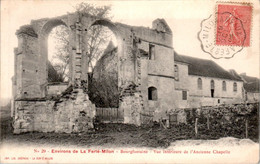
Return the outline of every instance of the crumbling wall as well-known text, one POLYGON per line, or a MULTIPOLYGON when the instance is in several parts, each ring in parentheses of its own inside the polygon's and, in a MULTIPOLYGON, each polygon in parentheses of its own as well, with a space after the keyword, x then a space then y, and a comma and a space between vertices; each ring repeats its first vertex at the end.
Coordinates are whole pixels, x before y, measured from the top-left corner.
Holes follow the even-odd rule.
MULTIPOLYGON (((73 13, 53 18, 46 18, 32 21, 30 25, 23 26, 17 31, 18 43, 18 48, 15 49, 15 75, 13 79, 14 87, 14 109, 15 113, 14 122, 14 133, 18 133, 30 131, 57 132, 64 132, 68 133, 73 132, 87 131, 88 129, 93 127, 93 119, 95 115, 95 105, 92 104, 87 94, 87 87, 88 82, 86 76, 88 65, 88 59, 84 58, 85 50, 86 50, 83 38, 86 34, 87 30, 86 28, 94 21, 100 18, 92 17, 87 22, 81 22, 82 15, 77 13, 73 13), (48 36, 51 30, 58 25, 64 25, 69 28, 70 71, 69 84, 71 86, 69 94, 53 94, 48 86, 48 49, 47 44, 48 36), (84 27, 81 25, 84 23, 84 27)), ((63 91, 64 87, 57 86, 55 90, 63 91)))
POLYGON ((143 109, 143 105, 142 96, 140 93, 141 92, 136 92, 136 87, 134 84, 130 84, 125 88, 124 89, 122 95, 121 93, 120 103, 120 107, 124 112, 124 123, 132 124, 140 126, 142 122, 141 117, 141 113, 143 109))
POLYGON ((175 96, 174 93, 174 60, 172 44, 172 33, 166 22, 162 19, 156 19, 153 23, 152 29, 141 27, 134 27, 132 31, 139 42, 137 42, 137 47, 139 54, 139 56, 137 52, 137 66, 139 79, 139 91, 140 89, 143 105, 143 110, 141 110, 142 122, 147 122, 147 120, 158 121, 163 119, 167 119, 166 112, 175 107, 173 100, 175 96), (154 87, 157 91, 157 100, 148 100, 148 87, 154 87), (153 49, 153 57, 149 57, 151 54, 151 46, 153 49))
POLYGON ((63 93, 61 92, 64 92, 68 87, 68 83, 61 83, 57 82, 59 83, 54 83, 48 84, 47 89, 47 96, 54 95, 59 95, 63 93))
POLYGON ((20 101, 15 101, 15 107, 14 129, 14 133, 29 132, 35 131, 44 132, 63 132, 67 133, 87 131, 89 129, 93 128, 93 122, 95 115, 95 105, 90 102, 87 94, 84 94, 82 89, 76 89, 72 93, 68 93, 62 97, 55 99, 44 100, 20 101))
POLYGON ((38 36, 34 31, 31 26, 23 26, 16 32, 18 39, 18 48, 16 48, 14 52, 15 54, 15 73, 14 80, 16 85, 15 90, 15 96, 14 94, 15 99, 32 98, 40 98, 44 97, 45 91, 45 89, 39 83, 39 78, 37 77, 41 76, 41 71, 40 73, 38 66, 39 68, 38 61, 39 61, 37 45, 38 45, 38 36))
MULTIPOLYGON (((114 23, 94 16, 77 13, 69 13, 69 14, 53 18, 46 18, 32 21, 31 24, 20 28, 17 32, 18 40, 18 48, 15 49, 15 75, 13 79, 15 119, 14 120, 14 132, 18 133, 30 131, 57 132, 76 132, 85 131, 93 126, 93 119, 95 115, 95 107, 88 98, 88 90, 88 57, 85 55, 87 50, 87 31, 93 25, 102 25, 106 26, 112 30, 116 36, 118 45, 117 50, 117 55, 113 54, 107 58, 104 58, 104 62, 107 62, 104 68, 108 74, 106 79, 118 82, 109 89, 115 90, 116 87, 119 92, 113 92, 113 105, 117 100, 118 108, 124 111, 124 122, 137 125, 141 125, 141 113, 146 110, 148 111, 145 98, 141 88, 145 88, 149 86, 142 82, 142 68, 141 55, 138 49, 141 42, 156 44, 156 53, 166 53, 166 56, 160 56, 161 60, 169 54, 173 55, 171 46, 172 42, 172 35, 170 29, 164 20, 159 19, 154 21, 152 29, 141 27, 130 26, 119 23, 114 23), (69 44, 70 48, 69 79, 70 92, 64 91, 71 94, 52 95, 48 94, 47 49, 48 51, 47 43, 48 35, 52 29, 59 25, 64 25, 69 28, 69 44)), ((168 73, 172 66, 167 58, 158 63, 151 64, 151 71, 154 67, 158 74, 168 73), (168 65, 163 65, 164 60, 168 65)), ((167 109, 168 100, 158 99, 163 102, 158 110, 167 109)), ((174 85, 171 83, 164 84, 165 80, 161 80, 159 86, 169 86, 174 85)), ((102 84, 107 83, 101 80, 102 84)))

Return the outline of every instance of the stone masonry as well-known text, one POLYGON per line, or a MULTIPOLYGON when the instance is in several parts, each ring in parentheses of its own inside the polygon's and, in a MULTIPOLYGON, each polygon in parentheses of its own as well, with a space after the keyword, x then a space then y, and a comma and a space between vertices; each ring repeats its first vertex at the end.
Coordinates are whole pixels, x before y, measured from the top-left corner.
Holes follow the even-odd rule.
MULTIPOLYGON (((29 25, 22 26, 17 30, 16 34, 18 38, 18 47, 14 49, 15 57, 15 74, 13 80, 13 96, 14 102, 12 111, 14 118, 14 133, 30 132, 34 131, 51 132, 63 132, 68 133, 86 131, 93 127, 93 123, 95 116, 95 106, 89 99, 86 86, 88 86, 88 58, 86 55, 86 35, 90 27, 94 25, 102 25, 108 27, 116 36, 118 45, 117 50, 117 55, 118 91, 120 92, 119 101, 119 108, 123 109, 124 113, 124 123, 128 123, 138 125, 142 124, 141 114, 147 112, 151 112, 145 99, 147 94, 147 75, 142 74, 141 67, 145 67, 147 73, 154 69, 154 78, 149 79, 149 86, 153 83, 162 86, 161 82, 166 82, 173 86, 171 81, 167 80, 168 76, 172 79, 173 63, 165 61, 164 65, 160 64, 142 62, 140 50, 149 51, 149 45, 155 46, 155 52, 163 51, 165 55, 162 59, 167 56, 173 58, 172 39, 172 34, 170 29, 163 19, 154 20, 152 29, 143 27, 137 27, 113 22, 93 16, 80 13, 69 13, 65 15, 53 18, 47 18, 36 20, 32 20, 29 25), (48 35, 53 28, 60 25, 65 25, 69 30, 70 59, 69 66, 69 82, 65 91, 59 92, 55 95, 48 87, 48 46, 47 48, 48 35), (166 73, 162 77, 167 79, 160 79, 160 75, 166 73)), ((166 110, 170 107, 166 105, 169 100, 161 101, 152 112, 158 113, 160 109, 166 110)), ((56 86, 56 88, 64 88, 64 83, 62 87, 56 86)))

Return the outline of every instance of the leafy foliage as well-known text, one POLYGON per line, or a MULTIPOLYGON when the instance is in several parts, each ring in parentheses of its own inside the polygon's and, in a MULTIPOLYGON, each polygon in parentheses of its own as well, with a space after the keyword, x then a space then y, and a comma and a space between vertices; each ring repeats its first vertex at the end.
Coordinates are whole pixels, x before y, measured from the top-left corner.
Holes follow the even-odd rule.
MULTIPOLYGON (((82 43, 87 45, 86 54, 82 54, 88 56, 89 71, 92 71, 95 65, 95 64, 102 55, 107 45, 110 40, 115 40, 115 36, 114 36, 112 31, 110 31, 107 27, 100 25, 93 25, 88 29, 87 36, 87 43, 82 43)), ((54 55, 52 62, 53 66, 63 79, 63 81, 68 81, 69 65, 69 49, 70 51, 69 42, 69 29, 62 25, 53 29, 50 35, 56 40, 56 43, 54 55)), ((90 15, 109 20, 111 19, 110 13, 111 7, 109 6, 96 6, 83 2, 74 7, 76 11, 84 15, 90 15)))
POLYGON ((89 84, 89 92, 90 100, 95 103, 96 107, 112 107, 117 108, 119 105, 119 95, 118 88, 117 79, 114 79, 114 77, 109 75, 99 79, 92 79, 89 84))
POLYGON ((111 51, 110 51, 103 55, 101 59, 98 62, 93 72, 93 77, 89 79, 89 89, 88 94, 91 101, 98 107, 108 107, 117 108, 119 105, 119 100, 118 81, 117 60, 117 53, 115 49, 111 51))
POLYGON ((66 81, 68 80, 69 66, 69 29, 63 25, 59 26, 58 26, 55 28, 53 30, 50 34, 50 36, 54 38, 56 42, 55 46, 54 55, 51 61, 52 64, 54 68, 62 79, 62 81, 66 81))
MULTIPOLYGON (((95 65, 95 64, 102 55, 110 40, 115 40, 115 36, 114 36, 112 31, 107 27, 102 25, 94 25, 89 28, 87 34, 87 53, 86 51, 89 61, 89 71, 92 71, 95 65)), ((109 20, 113 18, 110 15, 111 7, 109 6, 94 6, 94 5, 83 2, 76 6, 77 13, 78 12, 84 15, 91 15, 104 19, 109 20)))

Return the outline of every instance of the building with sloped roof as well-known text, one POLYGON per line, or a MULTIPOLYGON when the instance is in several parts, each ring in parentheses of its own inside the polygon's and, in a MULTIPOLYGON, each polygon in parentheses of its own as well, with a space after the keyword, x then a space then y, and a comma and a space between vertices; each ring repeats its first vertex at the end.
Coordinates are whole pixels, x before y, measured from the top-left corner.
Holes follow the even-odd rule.
MULTIPOLYGON (((189 108, 198 108, 202 106, 214 106, 224 104, 236 104, 244 101, 244 96, 243 81, 239 75, 234 70, 230 72, 224 69, 213 61, 181 55, 175 52, 171 53, 156 45, 140 42, 138 51, 140 55, 140 62, 141 82, 140 89, 143 100, 143 105, 144 109, 142 112, 148 115, 153 112, 153 120, 167 119, 167 114, 170 110, 189 108)), ((103 78, 115 72, 117 65, 114 63, 116 60, 114 51, 117 49, 111 42, 106 49, 104 54, 97 63, 94 69, 93 74, 94 79, 105 79, 103 78)), ((111 88, 112 83, 107 80, 101 84, 107 84, 107 88, 111 88)), ((117 80, 118 79, 110 77, 109 79, 117 80)), ((117 92, 108 92, 112 95, 117 92)))
MULTIPOLYGON (((104 118, 110 113, 109 119, 115 119, 114 121, 137 125, 146 124, 152 121, 170 120, 169 117, 175 109, 196 108, 203 106, 214 106, 220 104, 228 104, 239 103, 243 101, 243 80, 238 76, 223 69, 213 61, 178 55, 173 48, 172 32, 164 19, 157 19, 152 22, 152 28, 115 23, 101 18, 89 15, 83 15, 76 13, 69 14, 53 18, 34 20, 28 25, 23 26, 17 31, 18 47, 14 49, 15 75, 13 79, 14 101, 12 111, 15 117, 13 125, 14 133, 31 132, 35 131, 46 132, 56 132, 75 133, 87 131, 93 127, 94 119, 97 115, 98 107, 103 108, 100 115, 104 118), (68 84, 54 83, 59 77, 57 73, 48 62, 48 50, 47 41, 50 31, 58 25, 64 25, 71 29, 69 35, 70 52, 68 84), (105 51, 103 56, 97 63, 93 71, 93 81, 89 81, 89 59, 87 55, 87 32, 93 25, 102 25, 107 27, 115 34, 118 46, 117 48, 111 43, 105 51), (95 80, 97 84, 88 87, 95 80), (117 110, 111 110, 112 106, 117 110)), ((178 117, 177 122, 187 121, 178 117)))
POLYGON ((245 97, 245 101, 250 102, 255 102, 259 101, 260 96, 259 95, 259 90, 260 80, 258 78, 254 77, 248 76, 244 73, 242 74, 240 74, 240 76, 244 83, 245 97))
POLYGON ((179 100, 175 102, 179 108, 184 108, 206 106, 211 106, 223 104, 228 104, 239 103, 243 102, 243 80, 239 76, 235 76, 221 67, 213 61, 186 56, 180 55, 175 52, 174 56, 175 64, 175 84, 176 98, 179 100))

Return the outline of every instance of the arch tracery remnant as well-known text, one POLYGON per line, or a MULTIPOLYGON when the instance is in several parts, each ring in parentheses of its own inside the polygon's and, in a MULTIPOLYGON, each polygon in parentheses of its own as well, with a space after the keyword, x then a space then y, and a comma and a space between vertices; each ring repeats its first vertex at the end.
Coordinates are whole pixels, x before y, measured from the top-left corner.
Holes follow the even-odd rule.
MULTIPOLYGON (((153 28, 137 27, 113 22, 93 16, 76 13, 69 13, 69 14, 53 18, 47 18, 36 20, 32 20, 29 25, 22 26, 17 30, 16 34, 18 38, 18 47, 14 49, 15 57, 15 74, 13 80, 13 98, 14 102, 12 110, 14 130, 14 133, 18 133, 31 131, 54 132, 65 132, 67 133, 85 131, 93 127, 93 121, 96 114, 96 107, 89 99, 87 92, 88 88, 88 71, 87 42, 86 37, 89 28, 94 25, 102 25, 107 27, 115 34, 117 41, 117 59, 118 87, 120 94, 119 108, 124 112, 124 123, 128 123, 140 125, 142 120, 140 114, 143 110, 145 103, 143 99, 147 94, 145 77, 141 77, 141 57, 140 49, 147 51, 149 43, 157 46, 160 51, 164 51, 171 56, 173 55, 172 42, 172 33, 169 27, 163 19, 158 19, 153 22, 153 28), (69 80, 68 84, 56 85, 49 86, 48 81, 48 46, 47 42, 50 31, 60 25, 65 25, 69 30, 69 80)), ((173 60, 168 65, 159 65, 164 69, 158 68, 158 70, 169 69, 173 72, 173 60)))

